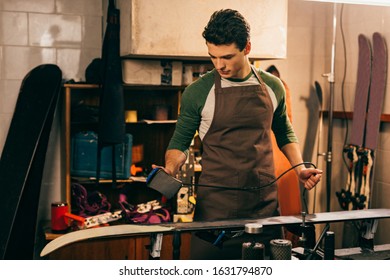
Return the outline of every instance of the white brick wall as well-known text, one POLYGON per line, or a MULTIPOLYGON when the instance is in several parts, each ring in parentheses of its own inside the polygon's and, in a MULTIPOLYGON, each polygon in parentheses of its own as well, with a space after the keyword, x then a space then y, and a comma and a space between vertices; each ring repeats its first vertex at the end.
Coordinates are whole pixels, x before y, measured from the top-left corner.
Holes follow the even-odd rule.
MULTIPOLYGON (((63 80, 73 79, 77 81, 84 80, 85 69, 92 59, 101 56, 103 16, 103 9, 105 1, 98 0, 0 0, 0 154, 4 146, 22 80, 31 69, 40 64, 49 63, 57 64, 63 72, 63 80)), ((63 184, 63 176, 61 170, 61 158, 59 118, 57 114, 52 130, 47 155, 43 180, 41 190, 41 198, 38 216, 39 220, 44 219, 50 219, 50 205, 52 201, 64 200, 64 196, 61 192, 63 184)))
POLYGON ((101 55, 103 5, 101 0, 0 0, 0 105, 0 152, 4 144, 21 82, 27 72, 39 64, 48 63, 57 64, 63 72, 64 80, 73 79, 77 81, 85 79, 84 75, 85 69, 92 59, 101 55))

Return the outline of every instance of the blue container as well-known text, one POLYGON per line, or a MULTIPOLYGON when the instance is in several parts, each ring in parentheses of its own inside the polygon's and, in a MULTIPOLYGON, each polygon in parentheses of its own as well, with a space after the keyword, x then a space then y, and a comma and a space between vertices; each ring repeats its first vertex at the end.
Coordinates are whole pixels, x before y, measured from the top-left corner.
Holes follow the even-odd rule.
MULTIPOLYGON (((71 176, 78 177, 96 177, 97 159, 98 135, 92 131, 87 131, 83 132, 79 132, 72 137, 71 152, 71 176)), ((127 179, 131 176, 130 169, 132 161, 132 143, 133 139, 131 134, 126 134, 124 143, 115 145, 116 179, 127 179)), ((101 165, 100 178, 108 179, 112 179, 112 146, 107 146, 102 149, 101 156, 101 165)))

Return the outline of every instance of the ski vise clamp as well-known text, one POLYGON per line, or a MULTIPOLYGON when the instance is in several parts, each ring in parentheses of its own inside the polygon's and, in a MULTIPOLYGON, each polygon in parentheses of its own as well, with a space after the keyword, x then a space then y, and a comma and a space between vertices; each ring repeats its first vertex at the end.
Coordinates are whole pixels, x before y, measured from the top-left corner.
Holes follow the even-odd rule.
POLYGON ((360 246, 362 250, 364 250, 373 251, 374 247, 374 241, 373 243, 375 233, 376 233, 378 225, 378 220, 376 219, 368 219, 370 220, 366 220, 362 221, 361 228, 360 246))

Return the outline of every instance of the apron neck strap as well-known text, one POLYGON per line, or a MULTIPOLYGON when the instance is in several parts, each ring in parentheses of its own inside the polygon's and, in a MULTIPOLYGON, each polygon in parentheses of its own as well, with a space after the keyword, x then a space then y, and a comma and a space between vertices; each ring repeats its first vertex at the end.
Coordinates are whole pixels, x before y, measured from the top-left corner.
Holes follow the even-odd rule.
MULTIPOLYGON (((258 80, 260 84, 260 85, 263 89, 264 92, 266 90, 264 90, 265 88, 264 83, 256 68, 251 64, 250 67, 252 72, 258 80)), ((222 88, 221 83, 221 79, 222 79, 220 75, 216 69, 215 72, 215 89, 218 90, 222 88)))

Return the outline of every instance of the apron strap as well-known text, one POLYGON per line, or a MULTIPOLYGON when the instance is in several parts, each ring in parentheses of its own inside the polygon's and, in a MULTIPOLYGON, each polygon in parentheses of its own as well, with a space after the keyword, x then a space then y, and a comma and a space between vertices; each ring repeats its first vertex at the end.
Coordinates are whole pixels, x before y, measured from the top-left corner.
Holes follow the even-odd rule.
MULTIPOLYGON (((252 65, 250 65, 252 71, 255 76, 258 80, 261 87, 263 91, 268 93, 267 89, 264 82, 258 72, 256 68, 252 65)), ((215 70, 215 90, 217 91, 221 89, 222 88, 221 83, 221 77, 218 72, 219 71, 215 70)))

